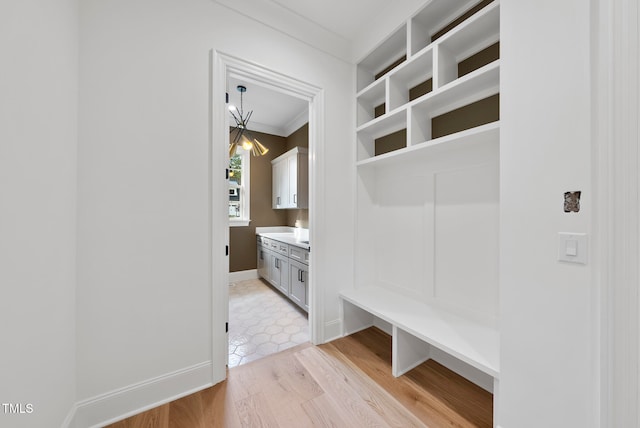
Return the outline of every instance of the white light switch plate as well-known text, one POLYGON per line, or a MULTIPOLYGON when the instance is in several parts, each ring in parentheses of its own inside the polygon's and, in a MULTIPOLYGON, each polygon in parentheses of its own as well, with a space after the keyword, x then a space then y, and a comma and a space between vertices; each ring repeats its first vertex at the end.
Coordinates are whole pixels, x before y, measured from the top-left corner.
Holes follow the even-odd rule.
POLYGON ((558 260, 566 262, 583 264, 587 264, 588 256, 588 241, 586 233, 572 233, 560 232, 558 235, 558 260))

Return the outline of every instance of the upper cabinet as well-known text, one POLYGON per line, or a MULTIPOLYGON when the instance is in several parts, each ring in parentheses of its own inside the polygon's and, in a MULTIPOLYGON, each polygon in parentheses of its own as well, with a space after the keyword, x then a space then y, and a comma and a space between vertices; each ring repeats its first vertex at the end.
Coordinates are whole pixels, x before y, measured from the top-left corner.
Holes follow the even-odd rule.
POLYGON ((273 181, 272 200, 272 207, 275 209, 304 209, 308 208, 308 149, 301 147, 296 147, 273 160, 272 161, 272 177, 273 181))

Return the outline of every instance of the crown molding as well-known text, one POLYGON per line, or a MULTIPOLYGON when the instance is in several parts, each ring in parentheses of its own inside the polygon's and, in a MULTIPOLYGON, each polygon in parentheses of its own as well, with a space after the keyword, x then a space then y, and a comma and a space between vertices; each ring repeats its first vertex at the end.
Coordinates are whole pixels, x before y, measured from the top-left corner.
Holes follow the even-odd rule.
POLYGON ((317 23, 290 10, 273 1, 255 0, 236 1, 232 0, 212 0, 215 2, 242 15, 296 39, 301 42, 346 62, 352 63, 352 43, 343 37, 321 26, 317 23))
POLYGON ((284 126, 285 136, 287 137, 299 129, 304 125, 309 122, 309 112, 307 107, 303 111, 284 126))

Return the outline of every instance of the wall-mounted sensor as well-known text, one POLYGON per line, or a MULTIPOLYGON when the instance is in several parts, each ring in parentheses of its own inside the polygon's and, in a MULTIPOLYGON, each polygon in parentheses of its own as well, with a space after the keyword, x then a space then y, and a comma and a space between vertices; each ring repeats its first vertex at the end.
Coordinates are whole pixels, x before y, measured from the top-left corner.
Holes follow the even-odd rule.
POLYGON ((564 192, 564 212, 568 213, 569 212, 580 212, 580 201, 581 191, 575 191, 571 192, 564 192))

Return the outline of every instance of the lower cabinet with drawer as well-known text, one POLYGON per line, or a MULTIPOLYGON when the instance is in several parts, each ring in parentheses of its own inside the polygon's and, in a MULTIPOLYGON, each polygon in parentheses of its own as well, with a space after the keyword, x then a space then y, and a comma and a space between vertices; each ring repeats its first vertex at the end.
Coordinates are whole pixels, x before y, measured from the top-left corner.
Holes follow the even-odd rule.
POLYGON ((258 275, 267 281, 304 310, 308 311, 308 296, 309 250, 258 235, 257 240, 257 267, 258 275))

